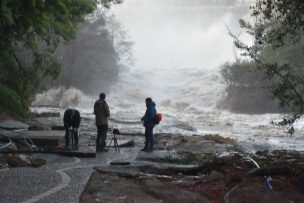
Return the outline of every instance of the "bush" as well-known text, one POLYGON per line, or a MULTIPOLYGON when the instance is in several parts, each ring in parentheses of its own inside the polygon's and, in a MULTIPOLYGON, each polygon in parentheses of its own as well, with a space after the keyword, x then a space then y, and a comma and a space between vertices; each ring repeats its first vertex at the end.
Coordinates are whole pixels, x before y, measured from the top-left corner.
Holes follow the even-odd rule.
POLYGON ((26 112, 25 109, 24 109, 19 95, 14 91, 1 84, 0 85, 0 104, 1 108, 7 112, 20 116, 24 117, 26 112))
POLYGON ((271 87, 273 81, 267 80, 264 76, 262 72, 258 70, 253 62, 247 61, 240 61, 231 64, 227 63, 223 65, 221 70, 221 74, 227 86, 225 90, 226 94, 224 98, 216 105, 220 108, 226 109, 238 113, 247 113, 251 114, 260 113, 279 113, 285 111, 279 108, 278 100, 273 100, 270 87, 271 87))

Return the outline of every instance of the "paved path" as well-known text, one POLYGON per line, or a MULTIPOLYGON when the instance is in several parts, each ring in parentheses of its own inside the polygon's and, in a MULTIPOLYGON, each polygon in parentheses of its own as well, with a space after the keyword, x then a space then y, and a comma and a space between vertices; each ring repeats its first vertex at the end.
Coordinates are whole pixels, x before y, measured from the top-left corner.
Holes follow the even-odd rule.
POLYGON ((107 166, 112 161, 117 161, 122 160, 127 161, 131 161, 135 159, 138 153, 138 148, 120 148, 121 152, 116 152, 112 149, 105 153, 97 153, 95 158, 84 158, 68 157, 52 154, 35 154, 35 155, 48 160, 48 164, 38 168, 26 167, 14 168, 10 168, 10 170, 0 172, 0 197, 1 203, 17 203, 21 202, 25 203, 40 202, 48 202, 52 203, 56 202, 69 203, 69 202, 74 203, 79 202, 79 198, 85 186, 93 171, 93 166, 107 166))

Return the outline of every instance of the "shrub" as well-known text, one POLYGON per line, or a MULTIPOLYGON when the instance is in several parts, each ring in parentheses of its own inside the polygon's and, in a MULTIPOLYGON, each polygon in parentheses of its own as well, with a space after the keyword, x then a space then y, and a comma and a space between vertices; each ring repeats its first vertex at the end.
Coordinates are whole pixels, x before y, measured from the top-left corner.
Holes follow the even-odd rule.
POLYGON ((24 117, 26 112, 25 109, 24 109, 19 95, 14 91, 1 84, 0 85, 0 105, 2 109, 3 109, 7 112, 9 112, 16 115, 24 117))

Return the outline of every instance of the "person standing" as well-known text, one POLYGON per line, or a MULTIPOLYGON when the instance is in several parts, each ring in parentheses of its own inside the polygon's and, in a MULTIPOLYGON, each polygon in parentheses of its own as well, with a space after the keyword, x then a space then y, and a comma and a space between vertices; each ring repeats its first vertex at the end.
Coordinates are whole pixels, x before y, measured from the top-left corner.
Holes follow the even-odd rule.
POLYGON ((106 101, 105 100, 106 96, 104 93, 100 93, 99 98, 95 103, 94 106, 94 111, 97 129, 96 147, 96 151, 100 151, 101 152, 105 151, 108 126, 108 119, 110 116, 110 112, 109 107, 106 101))
POLYGON ((68 109, 64 112, 63 123, 64 121, 64 126, 66 131, 65 136, 65 147, 68 148, 69 146, 69 139, 70 141, 69 132, 70 128, 72 128, 73 132, 74 140, 74 149, 78 150, 78 129, 80 125, 81 120, 80 113, 78 110, 74 109, 68 109))
POLYGON ((149 152, 153 152, 154 143, 153 136, 153 129, 155 125, 154 120, 154 118, 156 114, 156 110, 155 106, 156 106, 155 102, 153 102, 151 98, 146 98, 145 102, 146 104, 146 110, 145 114, 142 118, 141 121, 143 121, 143 125, 145 128, 145 147, 141 150, 144 151, 149 152))

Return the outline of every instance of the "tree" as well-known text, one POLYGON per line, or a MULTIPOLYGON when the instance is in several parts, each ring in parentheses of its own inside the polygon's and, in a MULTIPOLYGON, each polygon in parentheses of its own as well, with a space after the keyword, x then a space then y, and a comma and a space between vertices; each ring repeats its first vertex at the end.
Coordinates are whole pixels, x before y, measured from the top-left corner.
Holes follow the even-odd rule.
POLYGON ((33 93, 40 87, 41 81, 45 78, 55 79, 59 74, 61 70, 61 64, 55 59, 54 54, 60 40, 69 41, 74 38, 78 24, 82 22, 87 14, 92 12, 96 8, 98 4, 108 7, 113 3, 119 3, 121 0, 21 0, 1 0, 0 13, 0 84, 5 86, 18 94, 24 108, 28 107, 32 100, 33 93))
POLYGON ((242 113, 252 114, 267 113, 282 113, 282 109, 278 108, 278 102, 271 99, 271 94, 268 87, 272 84, 272 80, 266 80, 263 76, 262 72, 256 70, 254 62, 250 61, 243 60, 232 63, 226 63, 221 66, 221 74, 226 84, 225 93, 222 98, 217 105, 218 108, 223 108, 233 112, 242 113))
POLYGON ((132 63, 133 59, 131 50, 133 43, 128 40, 126 33, 121 26, 115 19, 113 15, 109 16, 97 10, 79 27, 74 40, 67 44, 60 44, 56 53, 57 57, 62 59, 62 63, 64 64, 64 68, 57 80, 48 84, 56 87, 63 86, 67 88, 72 86, 88 94, 92 94, 96 95, 100 90, 108 91, 113 83, 117 82, 119 73, 128 63, 132 63))
POLYGON ((303 59, 303 42, 304 20, 303 15, 304 5, 304 1, 300 0, 257 0, 254 6, 251 8, 252 12, 252 16, 256 21, 252 23, 241 19, 240 24, 243 29, 254 38, 254 45, 248 45, 239 40, 236 36, 232 35, 235 40, 235 44, 241 51, 243 56, 249 57, 251 59, 255 62, 257 68, 264 73, 265 77, 276 82, 271 87, 274 98, 278 99, 281 107, 291 109, 292 113, 281 122, 277 123, 281 125, 290 125, 290 134, 294 131, 292 125, 304 112, 304 80, 302 79, 303 75, 298 73, 303 71, 303 64, 290 63, 290 61, 268 61, 264 54, 266 49, 272 49, 274 52, 284 48, 301 44, 302 47, 297 54, 303 59))

